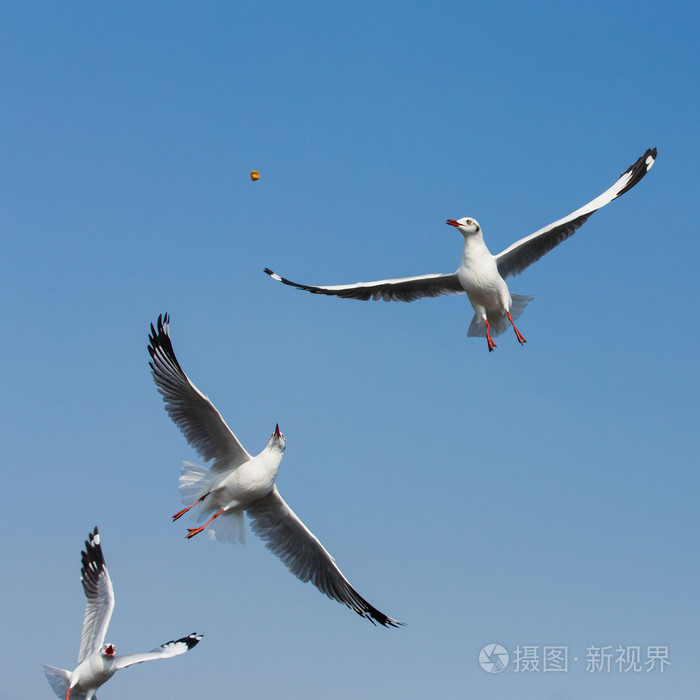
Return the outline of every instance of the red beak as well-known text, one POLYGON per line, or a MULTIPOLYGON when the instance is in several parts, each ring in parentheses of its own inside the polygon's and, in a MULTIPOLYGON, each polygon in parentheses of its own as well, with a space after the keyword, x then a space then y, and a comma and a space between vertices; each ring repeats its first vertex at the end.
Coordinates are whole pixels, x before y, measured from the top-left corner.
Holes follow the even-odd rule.
POLYGON ((281 437, 281 435, 278 424, 276 424, 276 426, 274 434, 277 438, 281 437))
POLYGON ((109 645, 105 650, 105 654, 106 654, 110 656, 114 655, 115 651, 115 649, 113 645, 109 645))
POLYGON ((455 227, 459 227, 460 225, 456 220, 452 219, 447 219, 446 222, 447 225, 450 225, 455 227))

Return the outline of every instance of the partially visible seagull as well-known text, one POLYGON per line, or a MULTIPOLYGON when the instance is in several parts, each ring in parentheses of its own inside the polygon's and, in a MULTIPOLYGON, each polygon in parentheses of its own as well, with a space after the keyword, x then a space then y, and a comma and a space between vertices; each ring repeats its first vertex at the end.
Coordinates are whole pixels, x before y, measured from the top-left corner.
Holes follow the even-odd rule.
POLYGON ((500 335, 511 324, 521 345, 527 342, 514 323, 534 297, 530 296, 510 294, 504 279, 520 273, 570 236, 595 212, 635 186, 655 163, 657 148, 649 150, 627 169, 611 187, 592 201, 570 214, 519 240, 494 257, 486 246, 479 223, 474 218, 448 219, 446 223, 457 228, 464 237, 464 246, 460 264, 456 272, 333 286, 311 286, 290 281, 266 267, 264 271, 274 279, 288 285, 314 293, 361 300, 377 299, 408 302, 423 298, 466 292, 475 313, 468 330, 468 336, 486 337, 489 351, 496 347, 492 337, 500 335))
POLYGON ((149 652, 117 656, 114 643, 103 644, 114 608, 114 593, 101 548, 99 532, 96 526, 85 543, 85 549, 82 553, 81 579, 87 602, 84 617, 78 665, 72 672, 44 664, 47 680, 60 700, 96 700, 96 690, 112 677, 118 670, 146 661, 169 658, 185 653, 199 642, 202 636, 194 633, 180 639, 168 642, 149 652))
POLYGON ((214 460, 211 469, 183 461, 179 485, 182 501, 188 506, 172 516, 174 521, 198 505, 197 523, 210 516, 202 526, 188 529, 187 539, 192 538, 213 522, 208 535, 220 541, 245 542, 244 511, 249 515, 252 529, 295 576, 304 582, 310 581, 323 593, 348 607, 362 617, 385 626, 397 627, 403 624, 379 611, 360 596, 338 568, 333 558, 281 497, 275 483, 286 446, 285 437, 276 426, 265 448, 257 456, 252 456, 245 450, 209 399, 198 390, 183 371, 175 355, 169 334, 169 315, 159 316, 156 329, 151 325, 148 348, 153 379, 164 400, 166 411, 190 444, 204 460, 214 460))

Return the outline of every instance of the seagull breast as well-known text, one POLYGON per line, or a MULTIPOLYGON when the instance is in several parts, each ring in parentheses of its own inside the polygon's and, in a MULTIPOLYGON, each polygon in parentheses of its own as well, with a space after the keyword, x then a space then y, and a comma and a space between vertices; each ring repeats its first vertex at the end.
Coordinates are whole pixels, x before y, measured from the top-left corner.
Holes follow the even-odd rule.
POLYGON ((246 462, 226 476, 212 492, 212 497, 221 507, 225 507, 232 503, 243 506, 268 495, 273 489, 282 459, 284 453, 268 447, 258 455, 246 462))
POLYGON ((482 306, 489 310, 509 308, 510 304, 510 296, 507 285, 499 273, 495 260, 482 241, 481 246, 473 246, 468 239, 464 247, 461 263, 457 271, 457 277, 468 296, 472 305, 482 306))

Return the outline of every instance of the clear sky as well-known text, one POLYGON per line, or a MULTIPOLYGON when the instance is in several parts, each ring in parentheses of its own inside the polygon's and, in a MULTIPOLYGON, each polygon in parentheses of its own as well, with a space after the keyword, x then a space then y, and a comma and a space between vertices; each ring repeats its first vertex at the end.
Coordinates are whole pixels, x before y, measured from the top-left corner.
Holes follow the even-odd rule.
POLYGON ((85 598, 79 582, 80 548, 91 527, 98 524, 118 603, 108 638, 123 653, 145 650, 196 630, 205 638, 185 657, 125 670, 99 692, 100 700, 120 698, 545 698, 549 699, 689 697, 697 692, 698 548, 698 229, 698 4, 690 2, 263 2, 6 2, 0 5, 0 149, 2 440, 4 454, 1 604, 2 700, 53 697, 40 665, 75 667, 85 598), (198 458, 169 419, 149 375, 146 349, 148 325, 167 310, 178 359, 198 387, 212 399, 249 452, 259 452, 278 421, 288 440, 278 485, 284 498, 327 547, 358 592, 407 627, 379 629, 290 575, 253 535, 245 547, 184 538, 186 523, 169 519, 181 506, 177 486, 180 462, 198 458), (521 348, 509 331, 490 355, 484 339, 466 338, 472 312, 464 295, 393 305, 317 297, 279 285, 262 273, 265 266, 306 284, 336 284, 456 270, 463 239, 444 219, 475 216, 493 253, 596 197, 650 146, 660 149, 657 164, 637 187, 592 217, 576 235, 510 283, 511 292, 537 295, 518 324, 529 343, 521 348), (605 647, 640 648, 642 671, 586 670, 587 659, 605 647), (478 653, 489 642, 504 645, 511 660, 505 672, 490 675, 479 666, 478 653), (567 649, 568 671, 543 673, 545 646, 567 649), (644 667, 654 648, 665 648, 671 665, 644 667), (516 666, 516 654, 539 657, 539 673, 516 666))

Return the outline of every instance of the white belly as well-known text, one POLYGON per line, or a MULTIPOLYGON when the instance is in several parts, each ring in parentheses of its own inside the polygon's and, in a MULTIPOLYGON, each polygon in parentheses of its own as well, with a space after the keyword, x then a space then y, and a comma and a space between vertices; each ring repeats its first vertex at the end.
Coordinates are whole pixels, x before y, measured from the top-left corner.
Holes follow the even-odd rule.
POLYGON ((78 677, 78 682, 74 689, 79 693, 86 694, 91 690, 96 690, 114 675, 117 670, 113 668, 114 664, 112 660, 106 661, 98 652, 87 659, 75 669, 72 675, 78 677))
POLYGON ((457 271, 458 278, 476 312, 504 312, 510 308, 511 298, 507 285, 498 272, 495 261, 489 260, 480 260, 478 264, 462 266, 457 271))
POLYGON ((254 459, 242 465, 227 477, 211 492, 211 500, 221 508, 243 506, 270 493, 274 485, 277 470, 271 470, 268 465, 259 463, 254 459))

